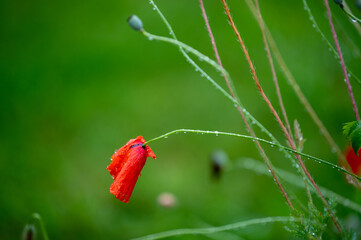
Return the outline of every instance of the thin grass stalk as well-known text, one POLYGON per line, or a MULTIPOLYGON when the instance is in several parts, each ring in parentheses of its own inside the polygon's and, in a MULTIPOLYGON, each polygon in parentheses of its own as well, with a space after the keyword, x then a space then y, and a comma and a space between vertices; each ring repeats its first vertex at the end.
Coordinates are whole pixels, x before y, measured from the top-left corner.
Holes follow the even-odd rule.
POLYGON ((357 121, 360 121, 360 118, 358 110, 353 93, 351 85, 345 65, 342 52, 339 43, 337 36, 332 20, 332 15, 328 2, 328 0, 324 0, 325 5, 329 22, 332 34, 336 47, 337 52, 339 56, 340 62, 342 69, 347 88, 352 104, 353 108, 357 121))
POLYGON ((294 140, 292 132, 284 104, 282 98, 277 76, 274 65, 272 57, 268 43, 266 39, 264 22, 260 11, 258 0, 255 0, 256 7, 258 12, 258 22, 260 27, 265 48, 267 54, 267 58, 269 62, 272 74, 272 76, 276 90, 277 95, 279 103, 283 116, 287 129, 292 140, 294 143, 294 140))
MULTIPOLYGON (((234 91, 226 74, 224 74, 224 69, 219 55, 214 37, 209 23, 207 15, 205 10, 204 5, 202 0, 199 0, 202 13, 211 41, 212 46, 218 63, 219 65, 222 69, 222 74, 226 82, 228 88, 234 100, 238 100, 234 91)), ((265 162, 275 181, 286 201, 289 207, 294 211, 294 207, 287 193, 283 187, 277 175, 273 169, 273 167, 269 159, 264 150, 258 141, 255 142, 261 154, 261 155, 265 162)), ((237 109, 240 114, 243 121, 248 131, 251 135, 252 137, 256 137, 256 136, 253 130, 249 124, 244 114, 239 106, 237 104, 237 109)))
MULTIPOLYGON (((258 15, 257 21, 259 24, 264 44, 271 70, 273 79, 277 94, 279 103, 289 134, 291 137, 292 142, 295 144, 295 142, 289 122, 285 107, 284 106, 280 89, 278 82, 278 80, 271 53, 268 42, 266 38, 265 31, 265 24, 261 13, 259 4, 258 0, 255 0, 255 3, 258 15)), ((303 179, 305 186, 306 191, 310 204, 313 205, 313 201, 312 196, 310 192, 306 176, 305 175, 303 171, 302 173, 303 179)), ((250 5, 250 0, 246 0, 247 4, 250 5)))
MULTIPOLYGON (((243 51, 245 55, 251 70, 254 79, 258 89, 263 98, 275 117, 286 137, 292 149, 297 150, 291 139, 282 121, 273 107, 271 103, 265 94, 258 80, 254 67, 247 50, 241 37, 235 25, 230 13, 229 9, 225 0, 222 0, 223 5, 233 30, 235 33, 243 51)), ((337 220, 328 203, 319 189, 317 185, 312 177, 308 171, 301 158, 300 155, 296 154, 296 157, 302 169, 317 191, 321 199, 335 224, 336 227, 341 234, 342 234, 341 228, 337 220)))
MULTIPOLYGON (((324 137, 330 146, 332 151, 336 153, 341 162, 344 167, 345 165, 347 170, 351 170, 341 150, 332 137, 320 119, 315 111, 310 104, 300 88, 291 72, 287 66, 268 28, 266 24, 264 24, 265 28, 265 32, 266 36, 276 60, 287 80, 296 94, 296 95, 318 128, 320 132, 324 137)), ((318 31, 328 44, 330 48, 337 54, 336 50, 333 49, 333 47, 325 37, 318 27, 317 23, 314 20, 306 1, 304 0, 305 8, 308 12, 318 31)), ((256 7, 252 4, 248 4, 248 6, 256 19, 257 19, 257 12, 256 7)), ((246 1, 247 3, 251 3, 250 1, 246 1)))

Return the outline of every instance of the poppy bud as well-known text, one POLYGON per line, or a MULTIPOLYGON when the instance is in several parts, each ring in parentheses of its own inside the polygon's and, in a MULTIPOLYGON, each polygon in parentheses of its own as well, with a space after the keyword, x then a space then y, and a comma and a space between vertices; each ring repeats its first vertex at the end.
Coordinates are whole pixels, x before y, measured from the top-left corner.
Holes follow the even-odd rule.
POLYGON ((138 16, 134 15, 131 15, 127 20, 128 23, 130 27, 137 31, 142 31, 143 29, 143 24, 141 20, 138 16))
POLYGON ((224 167, 228 161, 228 157, 226 153, 222 150, 216 150, 212 152, 211 157, 211 164, 212 176, 217 179, 219 179, 222 171, 224 168, 224 167))

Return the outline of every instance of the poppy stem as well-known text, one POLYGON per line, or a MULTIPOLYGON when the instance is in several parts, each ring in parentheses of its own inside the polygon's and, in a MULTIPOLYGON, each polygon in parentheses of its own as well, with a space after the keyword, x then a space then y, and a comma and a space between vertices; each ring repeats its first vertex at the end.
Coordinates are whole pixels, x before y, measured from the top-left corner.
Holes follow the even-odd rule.
POLYGON ((204 61, 211 65, 212 66, 219 72, 221 72, 229 78, 230 77, 228 72, 221 66, 218 63, 211 59, 207 56, 201 53, 197 50, 177 40, 171 38, 155 35, 145 31, 144 29, 140 32, 150 40, 156 40, 164 42, 170 43, 177 46, 194 55, 199 58, 200 61, 204 61))
POLYGON ((361 181, 360 177, 334 164, 322 159, 313 156, 308 154, 303 153, 288 147, 279 144, 274 142, 268 141, 264 139, 259 138, 241 134, 225 132, 215 131, 204 130, 184 129, 177 129, 164 134, 160 136, 147 141, 143 144, 143 146, 148 145, 148 144, 161 139, 166 138, 171 135, 179 133, 186 133, 209 134, 219 136, 217 135, 222 135, 238 137, 251 140, 260 142, 283 149, 289 152, 294 153, 307 158, 315 161, 319 163, 324 164, 333 168, 334 168, 339 171, 347 174, 358 179, 360 181, 361 181))

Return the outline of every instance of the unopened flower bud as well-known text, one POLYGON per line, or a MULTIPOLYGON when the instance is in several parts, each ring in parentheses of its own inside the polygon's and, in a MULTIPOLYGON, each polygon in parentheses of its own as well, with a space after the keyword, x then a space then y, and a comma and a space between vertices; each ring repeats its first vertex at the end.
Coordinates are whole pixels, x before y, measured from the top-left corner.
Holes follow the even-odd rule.
POLYGON ((137 31, 139 31, 143 30, 143 24, 141 20, 138 16, 134 15, 131 15, 127 20, 128 23, 130 27, 137 31))

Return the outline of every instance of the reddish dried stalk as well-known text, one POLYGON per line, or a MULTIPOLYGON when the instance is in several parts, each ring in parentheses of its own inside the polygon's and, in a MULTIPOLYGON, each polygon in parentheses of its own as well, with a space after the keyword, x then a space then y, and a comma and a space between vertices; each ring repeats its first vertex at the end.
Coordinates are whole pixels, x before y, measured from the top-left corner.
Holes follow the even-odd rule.
POLYGON ((345 65, 342 52, 339 44, 336 32, 334 26, 332 22, 332 16, 330 8, 328 2, 328 0, 324 0, 324 1, 327 11, 328 18, 333 37, 336 47, 342 69, 347 87, 348 92, 350 96, 353 108, 357 121, 360 121, 360 118, 358 110, 353 93, 351 85, 345 65))
POLYGON ((259 5, 258 0, 254 0, 257 8, 258 16, 260 19, 259 23, 262 34, 266 52, 267 53, 267 57, 270 65, 273 79, 280 106, 286 125, 288 132, 291 137, 292 141, 294 142, 294 141, 291 128, 284 105, 280 89, 278 82, 278 80, 275 69, 271 54, 265 33, 265 28, 262 16, 259 9, 259 5))
MULTIPOLYGON (((286 126, 288 130, 289 135, 290 135, 293 142, 296 145, 293 137, 291 128, 288 119, 286 111, 283 102, 280 90, 276 73, 272 58, 270 49, 266 38, 265 29, 266 29, 265 25, 260 9, 259 5, 258 0, 255 0, 255 3, 257 11, 258 18, 257 22, 258 22, 260 27, 263 39, 263 40, 267 54, 267 58, 268 58, 271 69, 274 82, 275 85, 278 98, 282 113, 285 120, 286 126)), ((305 187, 310 203, 313 204, 312 196, 309 190, 309 188, 308 184, 306 180, 306 176, 304 175, 303 174, 303 178, 305 185, 305 187)))
MULTIPOLYGON (((223 5, 233 30, 235 33, 243 51, 245 55, 250 68, 257 87, 261 95, 270 109, 279 124, 285 135, 287 139, 289 144, 293 150, 297 150, 289 135, 285 126, 277 113, 269 100, 265 94, 258 80, 254 67, 247 50, 243 41, 235 25, 230 13, 229 9, 225 0, 222 0, 223 5)), ((337 221, 330 207, 317 185, 312 177, 308 171, 301 158, 299 154, 295 154, 300 166, 320 196, 322 201, 326 207, 335 225, 340 233, 342 233, 340 226, 337 221)))
MULTIPOLYGON (((211 41, 212 46, 218 63, 220 66, 222 70, 222 74, 226 82, 228 88, 233 98, 233 99, 238 100, 237 99, 233 90, 230 84, 230 82, 228 78, 225 73, 219 54, 217 48, 213 34, 209 23, 207 15, 205 10, 204 5, 202 0, 199 0, 202 13, 205 22, 211 41)), ((256 141, 256 144, 261 153, 262 156, 276 183, 280 189, 287 203, 292 210, 294 210, 294 207, 291 202, 285 190, 281 184, 274 170, 273 169, 269 159, 258 141, 256 141)), ((240 107, 237 104, 237 108, 248 131, 251 135, 252 137, 256 137, 255 133, 254 132, 248 123, 240 107)))

